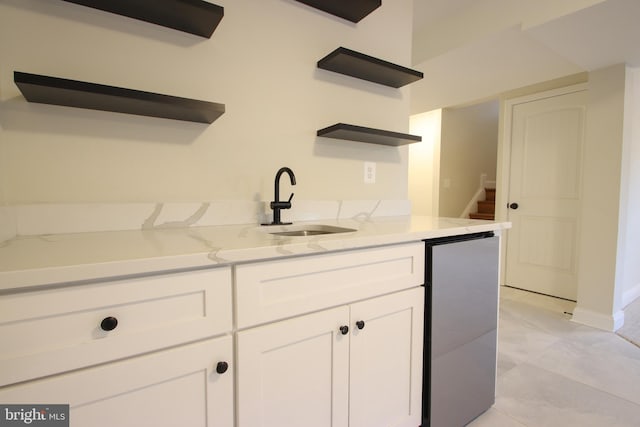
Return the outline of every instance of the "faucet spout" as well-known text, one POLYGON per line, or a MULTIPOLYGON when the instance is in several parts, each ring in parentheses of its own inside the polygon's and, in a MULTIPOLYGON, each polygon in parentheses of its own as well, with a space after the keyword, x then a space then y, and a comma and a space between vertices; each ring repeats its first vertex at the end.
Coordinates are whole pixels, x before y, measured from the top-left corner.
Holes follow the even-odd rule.
POLYGON ((281 176, 285 173, 289 175, 291 185, 296 185, 295 175, 291 169, 287 167, 281 167, 277 172, 275 177, 274 188, 274 201, 270 202, 270 207, 273 211, 273 220, 271 225, 285 225, 291 223, 285 223, 281 222, 281 209, 290 209, 292 205, 291 206, 291 201, 295 193, 291 193, 288 201, 280 201, 280 193, 279 189, 280 185, 280 180, 281 176))

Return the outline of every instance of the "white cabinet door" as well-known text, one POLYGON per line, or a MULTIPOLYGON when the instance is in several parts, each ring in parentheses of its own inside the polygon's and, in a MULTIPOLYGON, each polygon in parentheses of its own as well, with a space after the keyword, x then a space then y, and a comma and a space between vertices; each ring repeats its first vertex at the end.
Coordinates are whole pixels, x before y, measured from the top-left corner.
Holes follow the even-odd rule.
POLYGON ((350 427, 415 427, 421 424, 422 390, 424 288, 421 287, 351 305, 350 392, 350 427))
POLYGON ((349 333, 343 335, 340 326, 349 326, 349 308, 344 306, 239 332, 237 336, 237 356, 238 360, 237 383, 238 427, 348 427, 348 385, 349 333))
POLYGON ((166 427, 184 426, 195 427, 233 427, 233 399, 232 338, 227 336, 103 365, 8 387, 0 388, 0 403, 70 404, 70 427, 139 427, 143 426, 166 427), (228 362, 228 370, 221 374, 216 371, 220 362, 228 362))
POLYGON ((421 424, 423 317, 424 288, 415 288, 410 290, 275 323, 239 332, 237 352, 238 360, 238 427, 347 427, 415 427, 421 424), (348 327, 345 335, 340 329, 343 325, 348 327))

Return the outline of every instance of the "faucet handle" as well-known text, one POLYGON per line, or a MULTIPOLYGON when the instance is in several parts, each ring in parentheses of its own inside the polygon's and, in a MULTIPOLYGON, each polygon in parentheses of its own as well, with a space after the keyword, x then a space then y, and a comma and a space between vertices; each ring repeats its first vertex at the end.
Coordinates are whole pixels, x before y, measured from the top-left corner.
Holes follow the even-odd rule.
POLYGON ((273 209, 290 209, 292 205, 291 206, 291 201, 294 195, 292 192, 288 200, 289 201, 274 201, 270 202, 270 208, 273 209))

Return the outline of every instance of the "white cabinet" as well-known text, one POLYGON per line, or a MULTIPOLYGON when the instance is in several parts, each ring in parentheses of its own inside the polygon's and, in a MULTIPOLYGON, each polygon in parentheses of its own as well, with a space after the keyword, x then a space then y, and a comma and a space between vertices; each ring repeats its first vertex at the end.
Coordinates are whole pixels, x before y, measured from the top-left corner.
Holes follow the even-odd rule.
POLYGON ((239 427, 415 427, 420 424, 424 290, 424 244, 417 242, 272 260, 177 273, 41 288, 0 295, 0 403, 69 403, 71 426, 112 427, 140 426, 239 427))
POLYGON ((77 427, 167 426, 233 427, 234 365, 232 330, 232 287, 230 266, 211 269, 39 289, 0 295, 0 402, 22 404, 70 404, 70 424, 77 427))
POLYGON ((70 426, 75 427, 139 427, 143 426, 166 427, 184 426, 195 427, 233 427, 233 397, 232 340, 231 335, 174 348, 103 365, 6 387, 0 389, 0 403, 37 404, 65 403, 70 405, 70 426), (228 363, 228 368, 224 373, 222 368, 224 363, 228 363))
POLYGON ((349 307, 340 307, 243 331, 237 334, 237 358, 238 362, 237 385, 238 427, 296 427, 347 426, 349 370, 349 335, 342 335, 339 328, 349 324, 349 307))
POLYGON ((422 393, 423 333, 424 289, 421 287, 351 305, 351 320, 352 330, 350 346, 350 427, 416 427, 421 424, 422 393))
POLYGON ((424 291, 424 245, 420 242, 239 265, 235 272, 237 332, 237 427, 310 427, 417 427, 421 420, 422 366, 424 291))
POLYGON ((212 269, 99 282, 74 286, 47 288, 32 291, 0 295, 0 340, 2 347, 0 354, 0 386, 114 360, 228 332, 232 330, 231 268, 212 269), (108 319, 113 323, 106 325, 108 319))
POLYGON ((411 243, 283 259, 240 265, 236 267, 235 280, 237 327, 241 329, 255 325, 285 318, 422 285, 424 281, 424 244, 420 242, 411 243))

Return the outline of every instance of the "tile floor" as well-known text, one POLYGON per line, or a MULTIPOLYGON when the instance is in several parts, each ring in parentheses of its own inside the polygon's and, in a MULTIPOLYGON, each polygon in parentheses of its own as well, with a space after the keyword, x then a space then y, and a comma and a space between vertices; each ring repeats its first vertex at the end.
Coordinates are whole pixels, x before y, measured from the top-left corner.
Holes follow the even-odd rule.
POLYGON ((624 308, 624 324, 616 333, 624 338, 640 347, 640 298, 637 299, 624 308))
POLYGON ((636 427, 640 426, 640 349, 617 335, 573 323, 564 312, 573 310, 574 303, 509 288, 501 287, 496 403, 492 408, 471 423, 469 427, 636 427))

